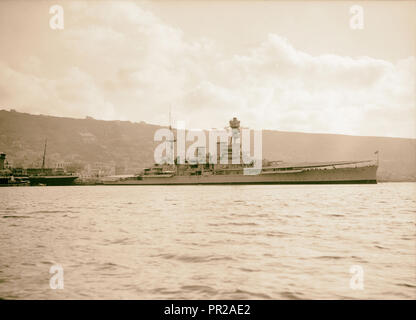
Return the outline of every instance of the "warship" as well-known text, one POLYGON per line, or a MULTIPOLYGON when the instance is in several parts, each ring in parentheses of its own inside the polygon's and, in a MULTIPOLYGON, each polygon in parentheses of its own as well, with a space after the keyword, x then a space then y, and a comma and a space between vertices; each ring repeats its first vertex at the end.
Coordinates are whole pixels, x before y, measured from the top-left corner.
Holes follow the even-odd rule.
MULTIPOLYGON (((175 159, 173 164, 166 163, 158 164, 146 169, 134 176, 103 180, 103 184, 110 185, 174 185, 215 184, 219 185, 228 184, 373 184, 377 183, 376 174, 378 166, 378 155, 376 160, 312 162, 293 163, 278 161, 270 161, 262 160, 261 169, 255 168, 254 161, 248 164, 241 161, 236 164, 233 160, 233 138, 241 136, 240 121, 233 117, 228 128, 230 133, 226 147, 222 146, 217 141, 217 159, 216 164, 209 160, 209 153, 203 161, 186 161, 181 164, 175 159), (227 163, 220 161, 221 157, 226 157, 227 163)), ((176 138, 168 141, 172 145, 176 142, 176 138)), ((242 158, 242 153, 240 148, 240 161, 242 158)))

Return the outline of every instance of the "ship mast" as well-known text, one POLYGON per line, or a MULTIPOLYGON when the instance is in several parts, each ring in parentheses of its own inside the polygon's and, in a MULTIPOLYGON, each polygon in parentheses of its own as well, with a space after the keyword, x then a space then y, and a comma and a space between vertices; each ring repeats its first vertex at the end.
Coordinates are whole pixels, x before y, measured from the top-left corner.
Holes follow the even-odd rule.
POLYGON ((43 156, 42 167, 42 171, 44 170, 45 164, 46 151, 47 143, 47 139, 45 139, 45 143, 43 156))
POLYGON ((168 142, 169 144, 170 145, 166 149, 167 154, 168 162, 171 161, 168 159, 173 159, 173 164, 175 163, 174 158, 174 151, 176 139, 175 136, 172 131, 171 111, 171 106, 169 109, 169 130, 172 132, 173 136, 173 140, 167 139, 165 141, 165 146, 168 142), (169 155, 168 153, 169 151, 169 155))

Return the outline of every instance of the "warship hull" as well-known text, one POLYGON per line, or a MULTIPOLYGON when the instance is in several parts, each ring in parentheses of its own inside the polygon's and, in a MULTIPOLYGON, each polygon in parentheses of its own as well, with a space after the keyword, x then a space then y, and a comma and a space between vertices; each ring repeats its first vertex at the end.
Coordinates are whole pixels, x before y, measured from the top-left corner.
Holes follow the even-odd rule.
POLYGON ((243 184, 377 184, 376 177, 377 165, 369 165, 371 166, 347 168, 319 169, 294 170, 291 172, 261 173, 257 175, 229 174, 222 174, 183 176, 171 175, 173 176, 145 176, 117 181, 103 181, 107 185, 201 185, 205 184, 210 185, 243 184))

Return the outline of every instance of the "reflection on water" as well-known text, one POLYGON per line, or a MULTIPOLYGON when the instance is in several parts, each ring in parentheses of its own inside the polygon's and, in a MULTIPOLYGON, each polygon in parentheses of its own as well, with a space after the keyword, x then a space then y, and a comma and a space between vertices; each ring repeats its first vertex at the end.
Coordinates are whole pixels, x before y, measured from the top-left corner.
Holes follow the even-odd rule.
POLYGON ((383 183, 377 185, 213 186, 124 186, 0 188, 0 297, 4 299, 18 298, 29 299, 37 298, 58 299, 84 298, 137 299, 338 299, 360 298, 381 299, 389 298, 416 299, 416 250, 415 245, 416 183, 383 183), (49 268, 55 264, 61 264, 64 270, 64 290, 51 290, 49 268), (364 290, 352 290, 350 267, 362 266, 364 290))

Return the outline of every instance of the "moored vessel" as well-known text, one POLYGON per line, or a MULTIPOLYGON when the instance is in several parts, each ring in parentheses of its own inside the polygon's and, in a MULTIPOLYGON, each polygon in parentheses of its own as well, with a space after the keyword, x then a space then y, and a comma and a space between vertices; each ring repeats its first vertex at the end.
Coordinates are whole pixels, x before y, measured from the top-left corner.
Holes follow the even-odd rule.
MULTIPOLYGON (((140 174, 128 178, 103 180, 103 184, 112 185, 182 185, 205 184, 304 184, 373 184, 377 183, 378 160, 340 161, 291 163, 280 161, 269 161, 263 160, 260 168, 255 166, 255 162, 233 161, 236 153, 233 153, 233 145, 235 141, 239 141, 241 133, 239 121, 234 117, 230 122, 230 130, 231 134, 228 141, 228 145, 222 148, 218 142, 217 161, 212 162, 209 154, 195 161, 186 161, 179 164, 176 157, 174 164, 156 164, 152 167, 144 169, 140 174), (228 162, 219 161, 222 157, 226 158, 228 162)), ((243 157, 240 146, 238 152, 240 161, 243 157)), ((173 138, 172 143, 177 141, 173 138)))
POLYGON ((60 186, 73 185, 78 176, 67 173, 60 169, 45 168, 45 164, 46 152, 47 141, 45 141, 44 153, 43 154, 42 167, 38 169, 39 168, 33 168, 27 169, 29 177, 30 185, 35 186, 60 186))

